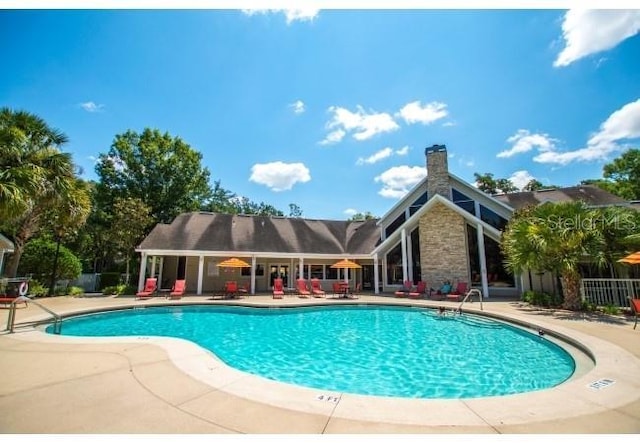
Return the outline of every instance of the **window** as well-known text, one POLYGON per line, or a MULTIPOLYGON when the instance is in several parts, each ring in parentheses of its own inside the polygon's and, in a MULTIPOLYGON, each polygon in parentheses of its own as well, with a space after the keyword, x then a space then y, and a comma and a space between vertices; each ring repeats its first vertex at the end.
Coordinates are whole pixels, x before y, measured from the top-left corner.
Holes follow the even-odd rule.
POLYGON ((310 265, 310 274, 311 278, 324 279, 324 272, 323 274, 324 266, 322 265, 310 265))
POLYGON ((428 195, 426 191, 417 199, 417 200, 413 202, 409 209, 410 215, 411 216, 418 210, 426 203, 428 199, 428 195))
POLYGON ((387 255, 387 283, 392 285, 395 284, 403 284, 403 271, 402 262, 401 243, 398 243, 387 255))
POLYGON ((385 229, 385 233, 387 237, 388 237, 400 227, 406 220, 405 214, 404 212, 385 229))
MULTIPOLYGON (((256 264, 256 276, 264 276, 264 265, 260 264, 256 264)), ((241 271, 241 275, 244 276, 250 276, 251 274, 251 268, 242 268, 241 271)))
POLYGON ((337 280, 338 278, 338 273, 336 268, 327 267, 326 272, 326 279, 329 280, 337 280))
POLYGON ((422 279, 421 276, 420 244, 419 229, 417 228, 411 232, 411 252, 413 275, 413 282, 416 283, 422 279))
POLYGON ((481 220, 499 230, 504 230, 507 223, 506 219, 500 216, 493 211, 489 209, 482 205, 480 207, 480 216, 481 220))
POLYGON ((464 194, 456 190, 457 189, 452 189, 452 199, 454 203, 466 211, 475 216, 475 202, 464 194))

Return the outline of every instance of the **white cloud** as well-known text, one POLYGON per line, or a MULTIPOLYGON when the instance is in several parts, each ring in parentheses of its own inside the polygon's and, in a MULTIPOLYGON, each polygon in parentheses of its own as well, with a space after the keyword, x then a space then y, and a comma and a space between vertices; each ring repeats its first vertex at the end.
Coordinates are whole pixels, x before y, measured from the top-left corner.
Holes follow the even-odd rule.
POLYGON ((92 113, 101 111, 104 107, 106 105, 102 104, 97 104, 92 101, 87 101, 89 102, 80 103, 79 106, 86 111, 92 113))
POLYGON ((288 106, 294 110, 292 111, 296 114, 300 114, 305 112, 305 103, 300 100, 298 100, 288 106))
POLYGON ((243 9, 242 12, 248 15, 260 14, 277 13, 282 13, 285 15, 287 24, 290 24, 295 21, 313 21, 317 16, 320 10, 316 9, 306 8, 308 9, 243 9))
POLYGON ((374 179, 374 181, 382 183, 382 189, 377 193, 384 197, 400 199, 410 191, 409 190, 424 178, 427 174, 426 168, 422 166, 396 166, 385 171, 374 179))
POLYGON ((368 139, 379 133, 390 132, 399 129, 398 125, 388 113, 368 113, 358 104, 356 112, 353 112, 341 107, 332 106, 327 110, 334 115, 331 120, 326 124, 326 129, 333 130, 320 144, 327 144, 334 143, 341 140, 347 133, 351 133, 353 138, 360 141, 368 139))
POLYGON ((555 67, 567 66, 577 60, 587 56, 613 48, 624 40, 640 32, 640 10, 617 10, 571 9, 565 14, 562 29, 565 46, 554 62, 555 67))
POLYGON ((249 180, 259 184, 265 185, 273 191, 278 192, 292 189, 293 185, 299 182, 304 183, 311 180, 310 171, 303 163, 286 163, 278 161, 264 164, 255 164, 251 170, 252 172, 249 180))
POLYGON ((447 116, 448 112, 446 109, 447 105, 446 104, 434 101, 423 106, 420 101, 415 101, 405 105, 396 115, 404 119, 407 124, 420 123, 427 125, 447 116))
POLYGON ((355 164, 359 165, 368 164, 373 164, 384 159, 389 157, 393 155, 393 151, 391 147, 386 147, 381 150, 366 158, 360 157, 355 164))
POLYGON ((348 216, 350 217, 360 212, 360 211, 357 210, 352 208, 349 208, 345 210, 344 209, 343 213, 348 216))
POLYGON ((541 151, 547 151, 553 149, 555 146, 555 140, 551 138, 546 134, 531 134, 529 130, 519 129, 515 134, 507 139, 507 143, 511 143, 514 145, 509 149, 496 154, 498 158, 507 158, 517 154, 527 152, 535 148, 541 151))
POLYGON ((583 161, 606 160, 610 154, 622 150, 627 147, 620 142, 628 141, 640 138, 640 98, 634 102, 628 103, 618 110, 612 113, 604 123, 600 125, 600 130, 589 139, 586 147, 571 151, 559 152, 554 149, 542 152, 533 158, 534 161, 541 163, 551 163, 564 165, 576 161, 583 161))
POLYGON ((532 180, 536 178, 527 171, 525 170, 521 170, 513 173, 508 179, 517 187, 521 189, 528 184, 532 180))
POLYGON ((409 151, 409 146, 405 146, 401 148, 394 151, 391 147, 386 147, 366 158, 360 157, 355 164, 359 165, 368 164, 373 164, 386 158, 390 157, 395 154, 395 155, 402 156, 407 155, 409 151))

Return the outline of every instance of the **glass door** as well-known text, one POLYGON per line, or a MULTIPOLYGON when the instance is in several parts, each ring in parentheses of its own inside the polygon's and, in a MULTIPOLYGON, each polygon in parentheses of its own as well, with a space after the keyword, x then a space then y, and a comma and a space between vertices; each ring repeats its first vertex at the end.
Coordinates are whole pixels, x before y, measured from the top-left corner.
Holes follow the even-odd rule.
POLYGON ((281 278, 283 281, 283 287, 286 288, 288 287, 289 265, 281 264, 271 264, 269 270, 270 268, 270 287, 273 287, 274 281, 277 278, 281 278))

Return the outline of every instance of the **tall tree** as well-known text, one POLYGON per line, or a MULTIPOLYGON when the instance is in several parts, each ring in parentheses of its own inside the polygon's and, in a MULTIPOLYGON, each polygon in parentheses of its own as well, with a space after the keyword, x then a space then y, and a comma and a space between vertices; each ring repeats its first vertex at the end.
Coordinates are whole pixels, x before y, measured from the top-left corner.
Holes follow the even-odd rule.
POLYGON ((5 273, 10 276, 15 276, 26 243, 42 229, 45 221, 58 220, 60 226, 71 227, 83 224, 90 205, 86 188, 76 179, 74 166, 70 154, 61 152, 59 147, 67 141, 67 137, 57 130, 49 127, 44 120, 37 116, 23 111, 14 112, 4 107, 0 112, 0 215, 2 219, 2 229, 13 238, 15 249, 8 262, 5 273))
POLYGON ((518 191, 518 188, 512 183, 510 179, 502 178, 496 180, 496 188, 501 192, 505 194, 514 192, 518 191))
POLYGON ((610 163, 605 165, 603 169, 603 176, 606 180, 614 181, 614 193, 627 200, 636 200, 640 199, 640 149, 630 149, 610 163))
POLYGON ((113 208, 111 224, 108 235, 115 247, 117 252, 124 257, 126 264, 126 277, 128 283, 130 272, 130 260, 135 253, 134 248, 143 238, 153 220, 150 215, 150 209, 145 203, 138 199, 132 198, 116 198, 113 208))
POLYGON ((522 191, 536 191, 540 190, 544 188, 544 186, 541 182, 536 179, 531 179, 522 189, 522 191))
POLYGON ((303 213, 302 209, 296 204, 290 202, 289 207, 290 210, 289 217, 295 218, 299 218, 302 217, 303 213))
POLYGON ((514 273, 520 273, 528 269, 539 271, 550 271, 560 275, 564 298, 563 308, 578 311, 582 305, 579 290, 579 264, 588 259, 598 266, 604 266, 606 262, 603 233, 598 224, 598 212, 588 209, 583 202, 563 202, 561 203, 547 203, 537 206, 532 206, 515 212, 504 231, 501 244, 507 269, 514 273))
POLYGON ((211 195, 209 183, 209 170, 201 165, 202 154, 192 148, 178 137, 174 137, 167 133, 162 134, 157 130, 146 128, 141 135, 131 130, 116 136, 108 154, 101 154, 96 169, 99 180, 97 187, 100 203, 106 207, 112 206, 117 198, 138 198, 151 208, 151 214, 155 221, 168 223, 180 213, 199 210, 211 195))
POLYGON ((360 221, 374 219, 376 218, 371 212, 367 211, 364 213, 359 212, 353 215, 347 220, 349 221, 360 221))
POLYGON ((475 181, 477 188, 482 191, 488 194, 493 195, 497 194, 497 184, 494 178, 492 173, 478 174, 480 173, 474 173, 475 181))

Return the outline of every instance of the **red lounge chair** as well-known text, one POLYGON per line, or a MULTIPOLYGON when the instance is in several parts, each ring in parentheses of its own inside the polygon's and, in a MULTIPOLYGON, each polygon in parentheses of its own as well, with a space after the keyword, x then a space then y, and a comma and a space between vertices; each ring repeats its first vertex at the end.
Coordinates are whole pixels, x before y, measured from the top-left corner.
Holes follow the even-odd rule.
POLYGON ((640 315, 640 299, 636 298, 632 298, 634 299, 630 299, 631 309, 632 307, 632 313, 634 314, 635 320, 633 329, 636 329, 638 318, 640 315))
POLYGON ((304 279, 298 279, 297 282, 297 290, 299 298, 308 298, 311 294, 307 287, 306 282, 304 279))
POLYGON ((274 279, 273 294, 273 298, 276 299, 282 299, 284 298, 284 294, 283 281, 281 278, 276 278, 278 279, 274 279))
POLYGON ((146 278, 145 285, 143 290, 136 293, 137 299, 141 299, 152 298, 157 290, 157 278, 146 278))
POLYGON ((453 291, 446 295, 447 300, 458 301, 459 301, 467 294, 468 288, 467 282, 458 282, 455 289, 453 291))
POLYGON ((311 278, 311 294, 316 298, 322 298, 326 296, 325 292, 322 288, 320 284, 320 282, 317 278, 313 278, 312 280, 311 278))
POLYGON ((339 297, 343 295, 345 293, 344 292, 340 283, 338 282, 334 282, 332 285, 333 293, 333 297, 339 297))
POLYGON ((238 286, 236 281, 227 281, 225 284, 225 296, 231 298, 235 298, 238 294, 238 286))
POLYGON ((167 298, 172 299, 181 299, 185 292, 186 288, 186 280, 182 279, 178 280, 176 280, 172 289, 167 298))
POLYGON ((427 284, 423 281, 419 281, 415 290, 409 292, 409 297, 412 298, 422 298, 425 293, 427 288, 427 284))
POLYGON ((413 287, 412 282, 407 280, 406 282, 405 280, 403 286, 402 290, 397 291, 394 293, 396 297, 408 297, 409 293, 411 292, 413 287))

